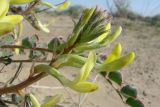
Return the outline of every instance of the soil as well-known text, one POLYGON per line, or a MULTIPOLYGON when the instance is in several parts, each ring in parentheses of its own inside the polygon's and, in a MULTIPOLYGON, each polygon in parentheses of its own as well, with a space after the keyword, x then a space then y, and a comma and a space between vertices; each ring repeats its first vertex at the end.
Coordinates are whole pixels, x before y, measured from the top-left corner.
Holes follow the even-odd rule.
MULTIPOLYGON (((132 21, 125 19, 114 18, 114 26, 122 25, 123 31, 120 37, 110 45, 104 48, 97 51, 99 55, 107 55, 111 50, 114 45, 118 42, 122 44, 123 48, 123 54, 133 51, 137 54, 134 62, 120 71, 123 74, 124 84, 132 84, 136 86, 138 90, 138 97, 145 105, 145 107, 159 107, 160 95, 160 49, 160 30, 153 26, 149 26, 144 23, 140 21, 132 21)), ((45 96, 49 96, 57 94, 63 94, 63 97, 60 103, 64 107, 70 107, 74 103, 78 103, 80 94, 62 86, 57 80, 50 76, 47 76, 29 88, 25 89, 29 92, 33 92, 41 102, 45 99, 45 96), (32 88, 36 85, 37 86, 47 86, 53 89, 46 89, 38 87, 39 88, 32 88)), ((24 31, 23 36, 27 36, 35 34, 38 34, 41 42, 46 43, 54 37, 61 37, 66 39, 68 35, 72 32, 74 24, 69 16, 55 16, 53 17, 49 15, 43 14, 41 17, 44 23, 53 19, 54 17, 54 23, 50 27, 50 32, 49 34, 42 32, 37 31, 33 28, 26 22, 24 22, 24 31)), ((96 79, 96 82, 99 86, 99 90, 92 93, 89 93, 83 103, 82 107, 128 107, 121 100, 120 98, 113 88, 100 76, 96 79)), ((0 73, 0 81, 3 82, 8 80, 16 72, 16 68, 19 64, 11 64, 4 69, 5 73, 0 73)), ((25 79, 29 72, 31 64, 23 64, 23 69, 20 75, 21 75, 19 81, 21 81, 25 79)), ((78 69, 67 67, 61 69, 64 75, 71 77, 73 77, 75 73, 78 69)), ((92 73, 90 79, 91 80, 95 79, 95 75, 96 74, 92 73)), ((14 58, 24 58, 24 56, 21 57, 17 56, 14 58)), ((84 94, 81 94, 83 99, 84 94)))

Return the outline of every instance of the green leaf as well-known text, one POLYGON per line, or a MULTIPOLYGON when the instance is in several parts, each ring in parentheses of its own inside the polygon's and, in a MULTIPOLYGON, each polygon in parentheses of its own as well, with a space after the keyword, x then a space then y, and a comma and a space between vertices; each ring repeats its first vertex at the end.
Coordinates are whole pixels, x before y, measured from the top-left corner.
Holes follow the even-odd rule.
POLYGON ((11 35, 7 36, 5 36, 2 40, 4 43, 10 45, 14 43, 14 37, 11 35))
POLYGON ((79 107, 79 104, 78 103, 74 103, 70 106, 73 107, 79 107))
POLYGON ((23 39, 22 42, 22 46, 26 47, 27 48, 31 48, 32 47, 32 43, 30 41, 28 37, 27 37, 23 39))
POLYGON ((8 57, 9 58, 5 58, 3 62, 6 66, 12 63, 12 59, 8 57))
POLYGON ((140 100, 132 98, 128 98, 126 101, 126 103, 132 107, 144 107, 144 105, 140 100))
POLYGON ((34 35, 35 36, 31 36, 29 40, 32 45, 38 44, 37 43, 39 40, 38 36, 34 35))
POLYGON ((130 85, 125 85, 127 86, 122 87, 121 92, 125 97, 131 97, 136 98, 137 97, 137 93, 138 93, 136 88, 135 87, 130 85))
POLYGON ((114 71, 116 72, 110 72, 108 76, 110 80, 111 80, 118 84, 119 85, 123 84, 122 83, 122 76, 120 72, 114 71))
POLYGON ((21 102, 23 98, 20 96, 16 94, 12 94, 12 101, 15 103, 20 103, 20 100, 21 102))
POLYGON ((13 54, 11 50, 2 50, 4 51, 0 51, 0 57, 6 57, 14 55, 13 54))
POLYGON ((60 42, 58 38, 54 38, 49 42, 48 47, 48 49, 52 50, 56 52, 60 45, 60 42))
POLYGON ((61 95, 56 95, 54 96, 53 96, 46 101, 46 102, 41 105, 41 107, 52 107, 59 102, 61 97, 63 96, 61 95))

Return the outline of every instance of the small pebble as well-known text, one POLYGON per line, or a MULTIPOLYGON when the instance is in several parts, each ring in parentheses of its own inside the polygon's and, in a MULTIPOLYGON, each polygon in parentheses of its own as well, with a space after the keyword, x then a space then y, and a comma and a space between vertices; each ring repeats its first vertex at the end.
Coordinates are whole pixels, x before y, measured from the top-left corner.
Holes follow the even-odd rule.
POLYGON ((147 94, 144 90, 143 92, 143 95, 146 96, 147 96, 147 94))

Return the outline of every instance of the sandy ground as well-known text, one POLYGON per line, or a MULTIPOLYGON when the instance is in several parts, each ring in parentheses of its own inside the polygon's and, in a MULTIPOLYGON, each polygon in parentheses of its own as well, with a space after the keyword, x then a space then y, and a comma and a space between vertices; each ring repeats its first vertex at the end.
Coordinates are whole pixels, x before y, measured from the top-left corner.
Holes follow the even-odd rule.
MULTIPOLYGON (((138 98, 143 101, 146 107, 159 107, 160 95, 160 67, 159 69, 160 63, 160 38, 159 31, 154 27, 147 27, 144 23, 138 22, 134 22, 134 27, 132 26, 126 27, 124 23, 131 23, 124 20, 119 19, 118 21, 115 21, 116 25, 120 25, 124 28, 123 32, 119 38, 113 43, 109 46, 98 51, 100 54, 104 55, 110 52, 111 49, 115 43, 120 42, 123 47, 123 55, 130 51, 134 51, 136 54, 136 58, 134 62, 130 65, 122 70, 121 71, 123 75, 125 85, 126 84, 132 84, 136 86, 138 90, 138 94, 139 94, 138 98)), ((123 104, 121 100, 117 94, 107 82, 99 76, 96 82, 99 84, 99 90, 95 92, 88 94, 87 98, 84 101, 82 107, 127 107, 127 105, 123 104)), ((34 92, 41 102, 44 100, 44 96, 49 96, 54 95, 58 93, 63 94, 63 98, 60 104, 64 105, 64 107, 70 107, 73 102, 79 102, 79 94, 67 88, 65 90, 60 84, 57 80, 49 76, 41 80, 38 84, 41 86, 49 86, 55 89, 44 89, 38 88, 40 89, 30 88, 26 90, 34 92)), ((48 42, 51 38, 56 37, 61 37, 66 38, 72 31, 73 23, 70 17, 64 16, 59 17, 55 17, 55 22, 50 28, 52 33, 48 34, 42 32, 38 32, 31 28, 30 25, 25 23, 25 28, 24 36, 32 35, 33 34, 38 33, 39 37, 42 42, 48 42)), ((0 81, 7 81, 8 78, 12 76, 16 70, 17 64, 12 64, 3 70, 7 71, 6 73, 0 74, 0 81)), ((67 76, 72 76, 77 69, 67 67, 61 70, 67 76)), ((24 68, 20 75, 23 79, 28 73, 31 64, 23 64, 24 68)), ((51 16, 42 15, 42 19, 45 23, 45 21, 51 20, 51 16)), ((95 74, 91 74, 90 80, 93 80, 95 78, 95 74)))

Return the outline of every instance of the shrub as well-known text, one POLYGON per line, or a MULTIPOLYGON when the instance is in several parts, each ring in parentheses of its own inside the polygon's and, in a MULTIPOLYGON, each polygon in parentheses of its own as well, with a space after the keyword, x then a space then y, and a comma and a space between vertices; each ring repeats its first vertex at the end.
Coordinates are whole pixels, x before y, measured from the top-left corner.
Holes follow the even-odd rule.
POLYGON ((52 8, 62 10, 68 7, 70 3, 68 0, 55 6, 49 3, 38 0, 12 0, 9 2, 6 0, 0 0, 0 35, 7 38, 4 42, 0 47, 2 49, 1 54, 1 61, 5 66, 9 66, 12 62, 18 62, 20 63, 17 71, 13 77, 2 87, 0 89, 0 106, 6 107, 8 104, 13 104, 18 106, 31 107, 51 107, 58 103, 62 95, 56 95, 51 97, 43 103, 40 103, 37 99, 32 93, 28 93, 22 90, 32 84, 49 75, 56 79, 65 87, 67 87, 79 93, 90 93, 98 89, 98 85, 92 81, 87 81, 91 71, 95 70, 96 74, 100 74, 103 79, 104 77, 115 90, 122 100, 125 103, 133 107, 144 107, 143 103, 137 99, 137 90, 134 86, 125 84, 122 83, 122 76, 119 70, 131 63, 134 59, 135 55, 133 51, 125 55, 121 55, 122 47, 120 43, 116 44, 107 58, 100 60, 97 59, 98 56, 96 55, 95 50, 104 47, 112 42, 120 35, 122 28, 118 26, 112 33, 111 31, 110 16, 103 10, 99 8, 89 8, 84 10, 79 20, 76 24, 71 35, 69 35, 68 39, 62 42, 59 38, 54 38, 47 42, 48 46, 39 45, 38 41, 39 39, 38 35, 27 37, 21 40, 22 32, 22 20, 24 19, 28 21, 35 29, 45 31, 43 32, 49 33, 50 31, 47 27, 47 25, 42 24, 40 20, 37 18, 36 13, 32 9, 38 5, 47 6, 47 8, 52 8), (12 84, 19 76, 22 67, 22 63, 26 62, 31 62, 32 66, 30 69, 27 79, 15 85, 12 84), (59 69, 66 66, 71 66, 76 68, 80 68, 80 70, 77 74, 73 80, 64 76, 62 72, 61 73, 59 69), (9 8, 11 4, 12 5, 19 4, 29 3, 28 7, 23 11, 16 12, 12 15, 8 14, 10 10, 9 8), (13 59, 13 56, 16 55, 21 56, 28 49, 29 55, 27 60, 22 59, 18 60, 13 59), (46 61, 48 53, 52 53, 52 58, 48 61, 46 61), (10 93, 10 99, 6 100, 3 96, 10 93), (88 52, 88 58, 82 55, 84 52, 88 52), (118 87, 114 87, 114 83, 118 84, 118 87), (49 64, 44 64, 45 62, 49 62, 49 64), (12 36, 8 35, 9 31, 12 36), (10 51, 6 51, 6 49, 10 49, 10 51))

